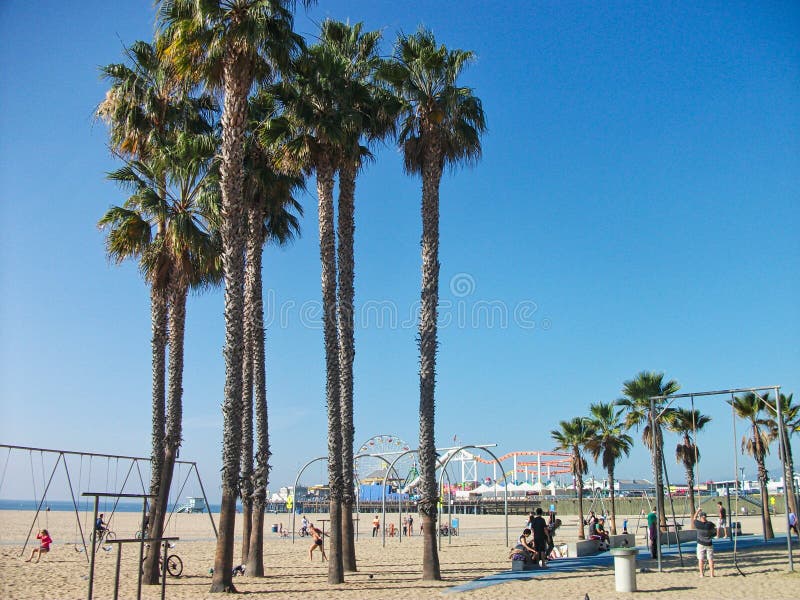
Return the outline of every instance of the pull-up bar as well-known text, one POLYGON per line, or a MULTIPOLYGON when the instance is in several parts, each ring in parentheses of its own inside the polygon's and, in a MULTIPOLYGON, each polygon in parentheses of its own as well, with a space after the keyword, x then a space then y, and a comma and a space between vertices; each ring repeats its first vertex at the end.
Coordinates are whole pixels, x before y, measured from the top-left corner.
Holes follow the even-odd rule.
MULTIPOLYGON (((733 396, 738 393, 752 393, 762 402, 776 413, 778 424, 778 439, 783 475, 787 517, 787 539, 789 570, 794 571, 793 564, 791 530, 788 520, 789 504, 788 499, 790 495, 795 500, 794 476, 792 472, 787 473, 787 443, 785 439, 786 434, 780 395, 780 385, 727 389, 678 394, 658 395, 649 397, 650 405, 651 425, 655 436, 655 427, 657 420, 661 418, 675 400, 682 398, 693 398, 706 396, 725 395, 733 396), (762 396, 759 392, 775 391, 775 406, 767 402, 766 395, 762 396), (669 401, 656 415, 656 401, 669 401)), ((657 554, 659 571, 661 571, 661 547, 659 534, 657 538, 657 554)), ((657 508, 665 513, 663 506, 663 494, 656 498, 657 508)), ((768 506, 762 506, 762 511, 769 511, 768 506)), ((655 443, 650 452, 655 455, 655 443)), ((661 464, 657 468, 662 469, 661 464)))
MULTIPOLYGON (((139 560, 138 564, 141 565, 143 557, 145 521, 147 512, 147 502, 148 498, 155 498, 155 495, 147 494, 132 494, 116 493, 94 492, 84 492, 81 496, 94 498, 94 504, 93 523, 97 523, 100 497, 127 498, 133 498, 142 499, 142 513, 141 530, 143 533, 142 537, 139 541, 139 560)), ((88 600, 92 600, 93 594, 94 573, 95 567, 95 551, 94 544, 99 544, 99 532, 95 530, 93 538, 93 547, 90 560, 90 567, 88 585, 88 600)), ((141 573, 138 578, 137 593, 137 600, 141 598, 141 573)))

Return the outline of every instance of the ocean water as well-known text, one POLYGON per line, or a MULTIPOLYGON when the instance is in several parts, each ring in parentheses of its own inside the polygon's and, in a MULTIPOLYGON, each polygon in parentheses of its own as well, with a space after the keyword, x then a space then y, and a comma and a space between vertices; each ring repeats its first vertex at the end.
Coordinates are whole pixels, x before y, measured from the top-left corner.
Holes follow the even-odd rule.
MULTIPOLYGON (((4 500, 0 499, 0 510, 14 510, 35 511, 38 506, 38 502, 31 500, 4 500)), ((42 512, 48 508, 52 511, 74 511, 74 506, 72 501, 47 500, 42 506, 42 512)), ((142 508, 141 502, 120 501, 116 507, 116 512, 141 512, 142 508)), ((78 502, 78 511, 93 511, 93 499, 81 498, 78 502)), ((99 505, 99 512, 110 512, 114 507, 114 500, 110 499, 106 500, 101 498, 99 505)), ((220 504, 210 504, 211 512, 217 513, 220 509, 220 504)), ((170 511, 174 510, 175 506, 174 504, 169 507, 170 511)), ((180 506, 184 503, 179 501, 176 505, 180 506)))

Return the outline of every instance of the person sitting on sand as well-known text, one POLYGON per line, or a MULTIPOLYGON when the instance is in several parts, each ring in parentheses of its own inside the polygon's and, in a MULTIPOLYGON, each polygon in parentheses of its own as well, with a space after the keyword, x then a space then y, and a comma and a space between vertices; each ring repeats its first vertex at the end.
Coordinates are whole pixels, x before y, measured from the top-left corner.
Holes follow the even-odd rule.
POLYGON ((526 558, 526 562, 534 562, 537 558, 537 553, 531 542, 533 541, 528 538, 531 536, 531 529, 525 528, 519 538, 518 543, 515 547, 515 550, 522 551, 526 558))
POLYGON ((313 542, 309 550, 310 559, 313 561, 313 553, 316 548, 320 549, 323 561, 328 560, 324 549, 323 538, 323 532, 312 524, 314 523, 309 523, 308 530, 313 539, 313 542))
POLYGON ((40 542, 40 547, 32 549, 30 557, 24 562, 31 562, 31 561, 35 555, 36 557, 35 563, 38 563, 42 555, 48 553, 52 542, 51 537, 46 529, 42 529, 37 535, 36 537, 40 542))
POLYGON ((600 541, 600 550, 604 550, 607 549, 610 541, 609 536, 604 527, 604 517, 601 516, 590 528, 590 534, 589 539, 598 540, 600 541))

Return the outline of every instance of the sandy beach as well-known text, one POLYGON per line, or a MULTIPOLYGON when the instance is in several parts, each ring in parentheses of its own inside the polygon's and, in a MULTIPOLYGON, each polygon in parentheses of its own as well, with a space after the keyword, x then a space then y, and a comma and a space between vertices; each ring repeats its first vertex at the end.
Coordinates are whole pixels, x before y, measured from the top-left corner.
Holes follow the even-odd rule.
MULTIPOLYGON (((313 563, 308 559, 309 538, 283 539, 267 530, 265 548, 266 578, 235 577, 236 588, 254 598, 355 599, 426 598, 500 599, 531 596, 582 600, 587 593, 592 600, 631 596, 615 592, 613 568, 597 567, 570 573, 525 573, 530 579, 512 581, 466 592, 448 592, 451 588, 510 569, 505 539, 504 516, 460 516, 461 535, 444 540, 440 556, 443 581, 421 582, 421 537, 387 538, 385 547, 362 528, 357 545, 359 572, 346 575, 346 584, 335 586, 327 584, 327 567, 316 552, 313 563)), ((87 597, 88 562, 85 553, 76 551, 74 543, 78 538, 74 512, 51 512, 41 518, 39 525, 48 528, 54 541, 51 551, 37 564, 24 562, 33 546, 29 545, 24 557, 19 555, 34 514, 26 511, 1 511, 0 516, 0 597, 4 599, 78 599, 87 597)), ((785 546, 739 551, 738 564, 747 577, 737 575, 730 552, 717 552, 717 578, 699 578, 692 545, 685 545, 685 566, 681 567, 676 558, 666 558, 660 574, 654 561, 639 561, 639 567, 649 571, 637 573, 638 596, 664 598, 797 598, 800 574, 789 573, 785 546)), ((181 557, 185 568, 181 577, 167 579, 167 598, 185 599, 220 597, 208 593, 215 542, 208 514, 174 515, 166 534, 182 538, 171 551, 181 557)), ((96 563, 95 598, 112 598, 116 551, 99 550, 96 563)), ((122 553, 120 598, 135 598, 138 547, 129 544, 122 553)), ((116 513, 110 525, 119 538, 135 536, 139 514, 116 513)), ((577 519, 568 517, 559 533, 559 542, 576 538, 577 519)), ((512 540, 524 523, 524 516, 510 516, 509 521, 512 540)), ((758 532, 759 524, 757 517, 742 518, 744 532, 758 532)), ((160 598, 160 587, 144 586, 142 598, 160 598)), ((267 523, 291 524, 288 515, 268 515, 267 523)), ((637 544, 644 544, 643 529, 637 537, 637 544)), ((83 514, 81 524, 91 522, 83 514)), ((314 515, 318 523, 326 515, 314 515)), ((776 529, 782 520, 775 518, 776 529)))

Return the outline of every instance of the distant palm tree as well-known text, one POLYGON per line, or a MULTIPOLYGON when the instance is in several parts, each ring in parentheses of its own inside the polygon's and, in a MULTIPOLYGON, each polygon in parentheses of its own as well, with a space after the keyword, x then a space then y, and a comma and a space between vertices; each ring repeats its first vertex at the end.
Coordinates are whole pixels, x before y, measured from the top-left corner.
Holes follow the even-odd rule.
POLYGON ((237 496, 239 492, 239 467, 241 455, 241 413, 244 342, 244 291, 245 211, 243 194, 245 146, 248 112, 248 98, 254 83, 267 83, 288 63, 291 56, 303 43, 293 31, 292 3, 286 0, 208 0, 201 2, 190 0, 160 0, 159 25, 166 44, 165 51, 183 77, 223 92, 223 104, 221 120, 222 138, 220 157, 222 216, 220 227, 225 284, 225 343, 224 354, 226 371, 223 408, 222 490, 219 532, 215 555, 211 592, 234 592, 232 574, 237 496))
POLYGON ((450 50, 438 44, 430 31, 420 28, 414 35, 399 35, 392 57, 380 70, 381 78, 388 82, 401 102, 399 144, 403 151, 405 171, 422 177, 422 283, 418 342, 420 351, 419 456, 421 480, 421 498, 418 504, 424 528, 423 551, 423 580, 441 580, 436 541, 436 521, 439 492, 436 483, 435 400, 436 355, 438 348, 437 321, 439 293, 439 188, 444 167, 475 163, 481 156, 481 135, 487 128, 481 101, 470 88, 457 85, 464 67, 474 59, 474 53, 462 50, 450 50))
POLYGON ((586 448, 591 454, 596 462, 600 459, 608 474, 611 507, 610 516, 610 530, 612 535, 616 535, 616 523, 614 473, 617 461, 623 456, 628 456, 633 445, 633 439, 624 430, 623 408, 618 410, 615 403, 598 403, 590 405, 589 426, 592 432, 590 437, 586 444, 586 448))
POLYGON ((676 459, 679 464, 683 464, 686 472, 690 510, 690 514, 694 515, 696 508, 694 490, 695 485, 694 474, 695 467, 700 458, 700 453, 696 443, 696 433, 711 421, 711 417, 702 414, 696 409, 677 408, 669 411, 665 415, 667 429, 682 436, 676 448, 676 459))
POLYGON ((742 437, 742 452, 746 452, 753 457, 757 464, 762 506, 762 526, 765 539, 774 539, 774 533, 769 512, 769 499, 767 491, 768 473, 765 464, 765 458, 769 451, 769 445, 775 439, 774 432, 774 424, 770 419, 765 417, 766 409, 761 399, 752 391, 728 401, 733 408, 736 416, 749 422, 751 431, 742 437))
MULTIPOLYGON (((785 395, 781 393, 781 406, 784 413, 784 421, 787 433, 785 437, 786 441, 786 462, 785 469, 787 480, 792 482, 792 489, 795 489, 793 480, 794 472, 794 465, 791 444, 791 436, 796 433, 800 433, 800 405, 793 403, 793 394, 785 395)), ((795 514, 799 514, 798 509, 797 494, 789 494, 790 498, 790 508, 795 514)))
MULTIPOLYGON (((791 448, 790 436, 793 430, 800 421, 800 406, 792 404, 793 394, 788 395, 780 394, 781 411, 783 416, 784 428, 784 438, 786 441, 786 451, 782 459, 783 474, 785 485, 786 497, 786 501, 790 511, 797 514, 797 497, 790 491, 794 489, 793 482, 794 465, 791 448), (789 486, 790 482, 792 485, 791 489, 789 486)), ((766 410, 772 418, 772 433, 774 437, 779 439, 777 415, 771 402, 766 405, 766 410)))
POLYGON ((651 451, 651 458, 655 481, 657 511, 662 526, 666 525, 666 515, 664 507, 663 464, 663 441, 662 424, 665 417, 657 418, 665 403, 662 399, 654 402, 655 413, 652 412, 650 398, 657 396, 664 396, 676 393, 681 388, 675 380, 664 381, 664 373, 641 371, 634 380, 626 381, 623 385, 624 398, 618 400, 618 405, 627 409, 626 424, 627 428, 643 426, 642 440, 651 451), (651 426, 655 420, 655 429, 651 426))
POLYGON ((571 469, 577 494, 579 511, 578 532, 578 539, 585 539, 583 503, 583 496, 584 490, 583 477, 588 471, 588 464, 582 452, 592 438, 594 432, 588 420, 581 417, 576 417, 568 421, 560 421, 560 429, 551 431, 551 437, 557 443, 556 450, 562 450, 571 453, 571 469))

